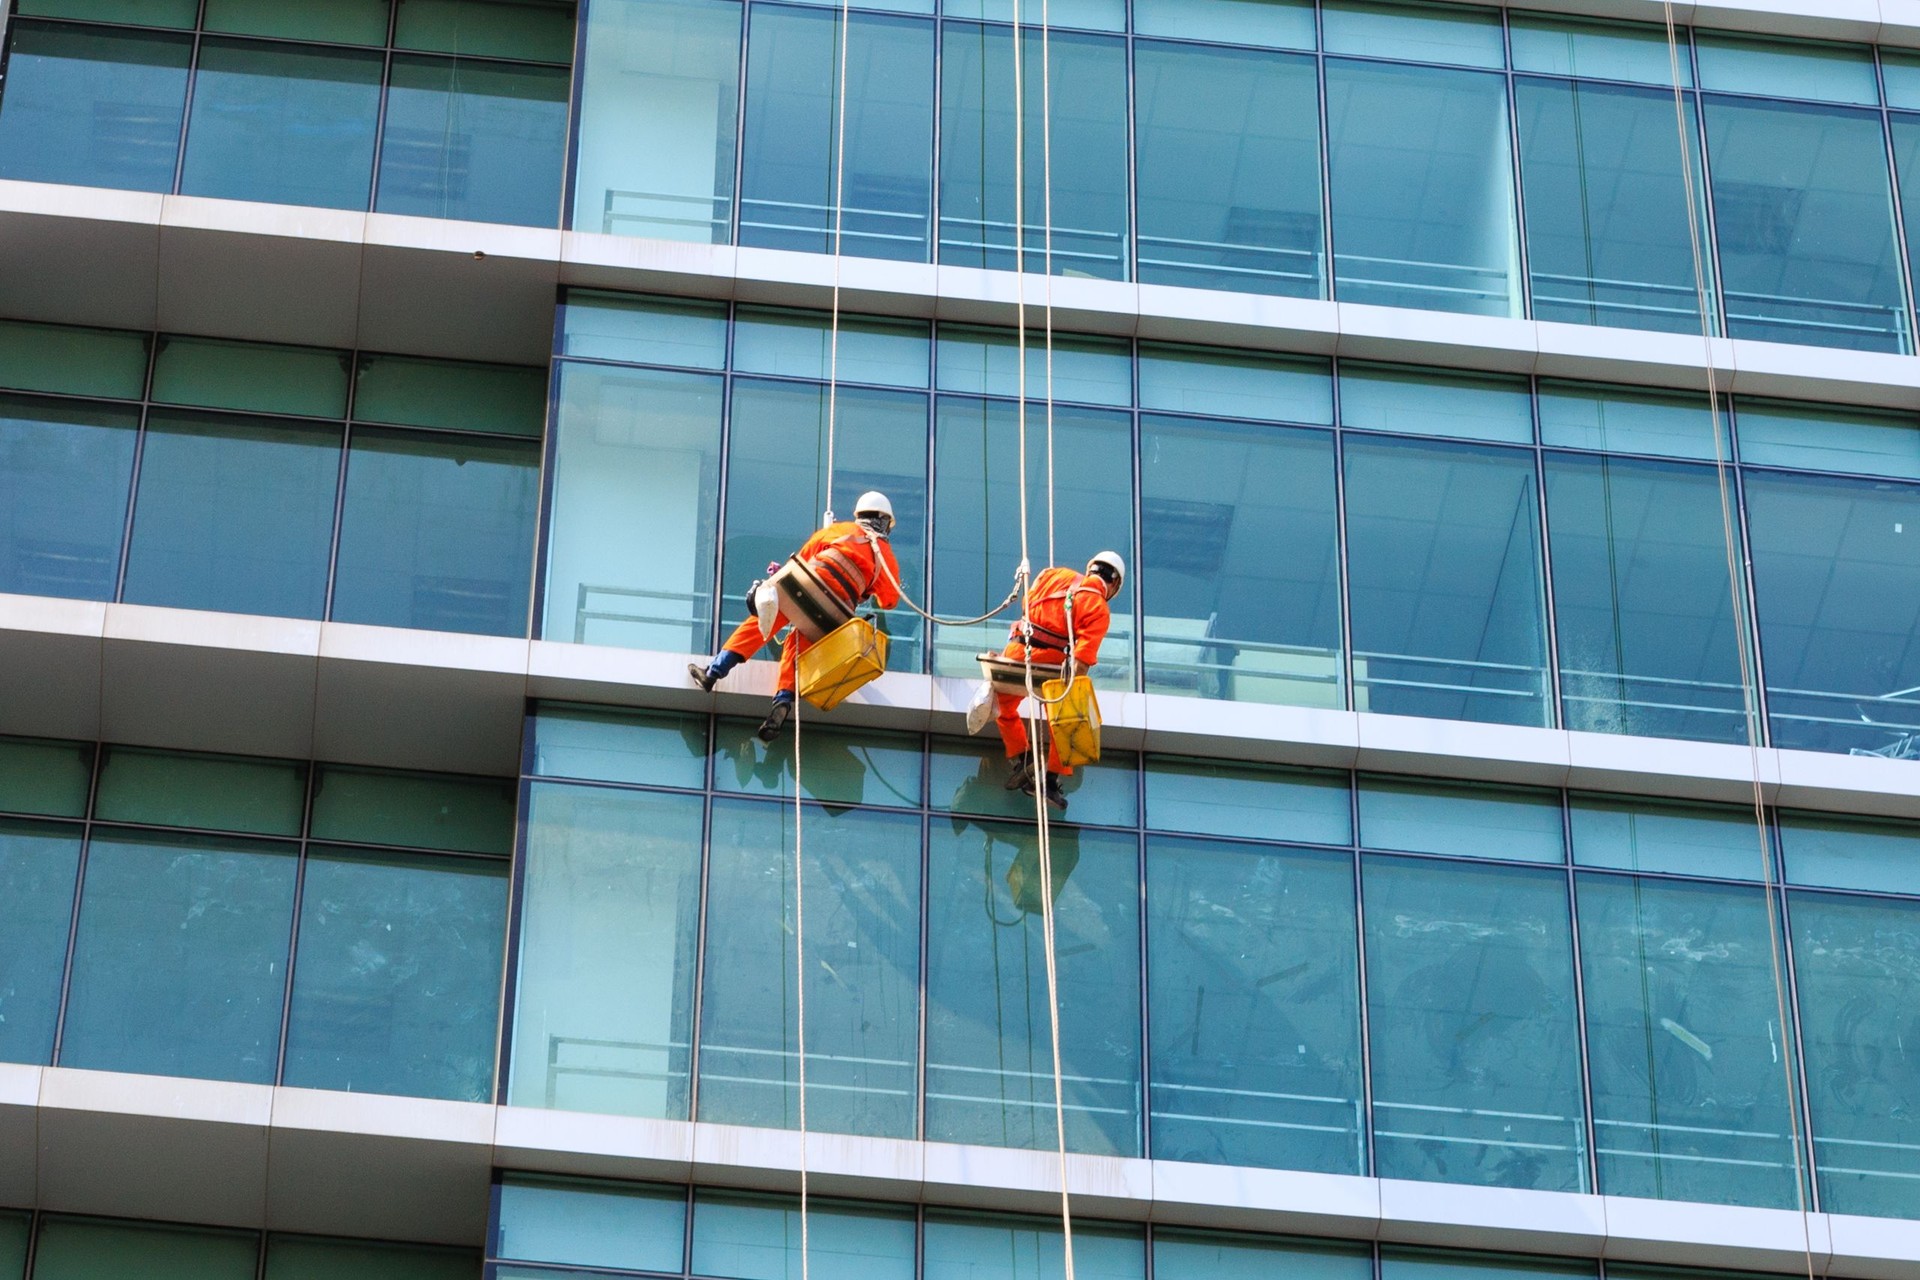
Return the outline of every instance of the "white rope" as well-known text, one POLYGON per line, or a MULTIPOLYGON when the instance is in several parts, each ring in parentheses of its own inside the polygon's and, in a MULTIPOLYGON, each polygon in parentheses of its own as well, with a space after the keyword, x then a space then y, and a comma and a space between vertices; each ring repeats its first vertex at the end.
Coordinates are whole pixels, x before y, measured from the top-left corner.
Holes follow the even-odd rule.
POLYGON ((804 897, 802 755, 800 698, 796 697, 793 704, 793 759, 795 831, 794 854, 795 949, 796 959, 796 1018, 799 1154, 799 1196, 801 1280, 809 1280, 809 1191, 806 1038, 806 955, 804 937, 804 897))
POLYGON ((1807 1280, 1815 1280, 1807 1181, 1812 1171, 1802 1169, 1801 1117, 1794 1067, 1798 1055, 1792 1050, 1776 893, 1783 904, 1785 891, 1775 881, 1759 755, 1762 722, 1757 675, 1744 605, 1743 570, 1730 478, 1730 450, 1723 427, 1710 322, 1711 310, 1693 164, 1693 140, 1687 126, 1677 29, 1671 0, 1662 0, 1697 306, 1700 323, 1724 546, 1749 751, 1753 809, 1762 869, 1763 902, 1768 924, 1768 947, 1782 1047, 1780 1056, 1788 1110, 1789 1134, 1797 1202, 1802 1221, 1807 1280))
MULTIPOLYGON (((833 262, 825 471, 826 481, 823 525, 835 523, 833 505, 837 417, 838 361, 840 337, 844 210, 845 144, 847 105, 847 78, 850 37, 850 0, 842 0, 840 7, 836 119, 833 238, 832 251, 833 262)), ((807 1279, 803 1244, 803 1280, 807 1279)), ((805 1216, 803 1203, 802 1225, 805 1236, 805 1216)))

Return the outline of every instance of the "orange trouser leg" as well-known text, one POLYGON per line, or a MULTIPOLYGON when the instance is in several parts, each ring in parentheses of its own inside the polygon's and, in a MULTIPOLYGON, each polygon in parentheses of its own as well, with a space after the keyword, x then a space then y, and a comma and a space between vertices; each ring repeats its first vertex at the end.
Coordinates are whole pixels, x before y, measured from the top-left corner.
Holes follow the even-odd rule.
POLYGON ((796 627, 787 631, 782 647, 780 663, 778 689, 791 694, 796 690, 797 662, 799 655, 811 647, 812 642, 800 633, 796 627))
MULTIPOLYGON (((996 723, 1009 759, 1017 758, 1029 752, 1030 740, 1026 720, 1018 714, 1018 707, 1023 699, 1018 695, 998 694, 996 698, 996 723)), ((1071 775, 1072 769, 1061 761, 1050 733, 1048 737, 1047 766, 1049 771, 1064 776, 1071 775)))
POLYGON ((772 633, 763 633, 756 616, 750 614, 732 633, 721 648, 736 653, 744 659, 752 657, 776 634, 787 624, 784 615, 776 614, 772 633))

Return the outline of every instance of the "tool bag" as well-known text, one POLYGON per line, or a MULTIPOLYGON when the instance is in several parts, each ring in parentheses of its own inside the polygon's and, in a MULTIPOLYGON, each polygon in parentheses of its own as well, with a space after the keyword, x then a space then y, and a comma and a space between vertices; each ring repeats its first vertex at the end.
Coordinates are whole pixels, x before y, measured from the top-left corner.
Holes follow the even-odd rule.
POLYGON ((772 591, 779 604, 779 610, 799 633, 810 641, 820 642, 845 625, 854 616, 854 607, 833 590, 797 555, 788 558, 760 589, 762 593, 772 591))
POLYGON ((1090 678, 1083 675, 1074 678, 1070 685, 1058 679, 1048 681, 1041 690, 1042 699, 1047 703, 1049 729, 1054 747, 1062 763, 1072 768, 1097 762, 1100 757, 1100 711, 1090 678))
POLYGON ((853 693, 883 673, 887 662, 889 638, 863 617, 853 617, 801 653, 797 661, 798 694, 820 710, 832 710, 853 693))

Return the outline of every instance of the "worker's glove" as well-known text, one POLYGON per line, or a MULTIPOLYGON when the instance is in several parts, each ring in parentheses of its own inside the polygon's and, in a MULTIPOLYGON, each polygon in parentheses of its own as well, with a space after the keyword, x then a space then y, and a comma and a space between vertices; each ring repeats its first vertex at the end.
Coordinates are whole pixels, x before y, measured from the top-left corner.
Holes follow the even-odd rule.
POLYGON ((887 614, 876 610, 870 610, 861 615, 868 624, 873 627, 878 634, 890 637, 890 629, 887 614))
POLYGON ((1065 684, 1070 685, 1078 676, 1086 674, 1086 669, 1073 657, 1069 656, 1065 659, 1062 669, 1061 678, 1065 684))

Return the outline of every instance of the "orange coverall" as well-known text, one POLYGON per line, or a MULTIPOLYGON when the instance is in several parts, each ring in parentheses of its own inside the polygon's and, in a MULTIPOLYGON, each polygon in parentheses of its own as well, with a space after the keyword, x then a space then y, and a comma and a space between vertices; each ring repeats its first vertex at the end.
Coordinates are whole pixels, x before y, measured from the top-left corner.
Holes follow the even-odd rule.
MULTIPOLYGON (((1110 611, 1104 582, 1100 577, 1071 568, 1051 567, 1038 574, 1024 604, 1024 619, 1035 631, 1031 657, 1035 663, 1062 664, 1066 657, 1068 599, 1071 592, 1073 659, 1083 670, 1097 663, 1099 648, 1110 627, 1110 611)), ((1009 759, 1015 759, 1028 751, 1030 742, 1026 724, 1018 712, 1020 695, 996 694, 996 722, 1009 759)), ((1002 655, 1023 660, 1029 655, 1020 624, 1016 624, 1002 655)), ((1056 745, 1049 739, 1047 771, 1065 776, 1073 771, 1059 759, 1056 745)))
MULTIPOLYGON (((899 566, 889 541, 852 522, 840 521, 819 530, 799 549, 798 556, 839 597, 855 609, 871 597, 883 608, 893 608, 899 603, 899 566), (882 573, 873 559, 876 545, 889 573, 882 573)), ((771 633, 763 633, 756 616, 749 614, 726 641, 723 648, 750 659, 766 642, 788 625, 784 614, 776 614, 771 633)), ((797 657, 813 643, 794 629, 788 629, 782 647, 778 688, 790 694, 795 690, 797 657)))

